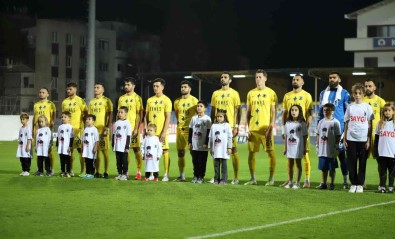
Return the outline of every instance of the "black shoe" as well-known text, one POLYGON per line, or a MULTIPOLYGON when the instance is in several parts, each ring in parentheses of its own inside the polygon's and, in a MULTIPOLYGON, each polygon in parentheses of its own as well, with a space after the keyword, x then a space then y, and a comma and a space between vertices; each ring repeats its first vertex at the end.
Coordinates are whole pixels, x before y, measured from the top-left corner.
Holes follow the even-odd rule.
POLYGON ((343 189, 349 189, 349 186, 347 182, 343 183, 343 189))
POLYGON ((325 189, 329 188, 328 187, 327 184, 321 183, 320 184, 320 185, 316 187, 316 188, 320 190, 325 189))
POLYGON ((335 185, 331 183, 332 184, 330 184, 328 189, 330 190, 334 190, 335 189, 335 185))
POLYGON ((104 173, 103 176, 103 178, 108 179, 109 177, 108 173, 104 173))
POLYGON ((377 193, 386 193, 386 191, 385 187, 379 187, 377 191, 377 193))
POLYGON ((94 176, 96 178, 100 178, 102 176, 98 173, 95 173, 94 176))

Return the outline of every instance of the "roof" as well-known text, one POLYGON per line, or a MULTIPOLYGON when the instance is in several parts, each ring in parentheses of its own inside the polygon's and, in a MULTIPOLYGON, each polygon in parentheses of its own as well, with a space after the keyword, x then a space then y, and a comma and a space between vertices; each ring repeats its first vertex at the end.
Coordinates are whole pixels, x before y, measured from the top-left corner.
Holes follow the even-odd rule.
POLYGON ((395 1, 395 0, 384 0, 379 2, 368 6, 359 10, 355 11, 351 13, 345 14, 345 19, 348 19, 353 20, 357 19, 358 15, 362 14, 366 12, 368 12, 382 6, 384 6, 395 1))

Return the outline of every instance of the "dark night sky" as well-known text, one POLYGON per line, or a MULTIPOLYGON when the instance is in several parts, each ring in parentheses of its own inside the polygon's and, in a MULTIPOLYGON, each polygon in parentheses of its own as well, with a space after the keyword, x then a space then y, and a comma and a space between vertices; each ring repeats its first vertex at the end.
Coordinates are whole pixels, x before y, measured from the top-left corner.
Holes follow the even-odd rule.
MULTIPOLYGON (((344 52, 344 37, 355 37, 356 31, 356 22, 344 19, 344 14, 352 12, 369 5, 378 2, 378 0, 328 0, 312 1, 278 0, 274 1, 242 0, 97 0, 97 20, 122 20, 136 25, 141 32, 159 34, 162 38, 162 58, 171 62, 176 54, 179 59, 173 64, 161 66, 163 70, 216 70, 241 68, 238 59, 241 56, 249 60, 250 68, 328 67, 353 66, 353 54, 344 52)), ((87 19, 87 6, 88 0, 16 0, 3 1, 3 7, 8 3, 27 5, 31 13, 36 15, 40 18, 68 18, 87 19)))

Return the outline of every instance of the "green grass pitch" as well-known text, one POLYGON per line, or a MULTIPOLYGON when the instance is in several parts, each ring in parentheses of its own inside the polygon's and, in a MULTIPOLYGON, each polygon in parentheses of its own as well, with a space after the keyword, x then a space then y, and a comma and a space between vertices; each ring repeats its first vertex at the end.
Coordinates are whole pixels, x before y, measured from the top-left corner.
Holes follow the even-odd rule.
MULTIPOLYGON (((277 159, 276 186, 271 187, 263 186, 268 177, 268 163, 266 154, 262 151, 257 158, 257 174, 259 186, 198 184, 174 182, 159 182, 121 181, 101 179, 86 180, 76 177, 67 179, 58 177, 21 177, 19 159, 15 158, 16 142, 0 142, 0 203, 0 238, 185 238, 212 235, 217 238, 394 238, 395 194, 375 194, 378 182, 377 165, 375 160, 369 159, 367 173, 368 190, 361 194, 351 194, 341 188, 342 180, 339 168, 335 191, 320 191, 313 188, 320 182, 320 172, 317 168, 317 158, 312 147, 312 188, 295 190, 278 187, 287 177, 285 167, 286 160, 282 153, 282 145, 276 145, 277 159), (232 230, 232 234, 220 234, 232 230), (368 207, 380 203, 384 205, 368 207)), ((240 178, 242 184, 249 179, 246 145, 240 144, 239 151, 241 160, 240 178)), ((174 144, 171 144, 171 180, 178 176, 177 155, 174 144)), ((189 182, 192 174, 191 156, 187 154, 187 167, 186 172, 189 182)), ((110 153, 111 157, 110 168, 111 179, 116 175, 114 154, 110 153)), ((209 157, 206 180, 213 176, 212 162, 209 157)), ((229 179, 232 179, 233 171, 231 163, 228 163, 229 179)), ((130 168, 131 175, 135 173, 134 159, 130 168)), ((59 160, 56 160, 56 171, 59 171, 59 160)), ((36 167, 35 159, 32 163, 32 172, 36 167)), ((78 162, 75 168, 79 169, 78 162)))

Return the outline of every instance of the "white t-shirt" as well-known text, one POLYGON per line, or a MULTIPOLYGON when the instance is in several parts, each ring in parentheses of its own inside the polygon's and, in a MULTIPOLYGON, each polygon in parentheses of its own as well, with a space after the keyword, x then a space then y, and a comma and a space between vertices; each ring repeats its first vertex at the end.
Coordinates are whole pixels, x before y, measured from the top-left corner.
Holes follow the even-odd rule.
POLYGON ((37 156, 41 156, 48 157, 49 150, 51 142, 51 138, 52 136, 51 131, 49 127, 45 127, 41 128, 38 128, 36 134, 36 138, 35 147, 37 156))
POLYGON ((97 142, 100 140, 97 128, 94 126, 90 127, 86 127, 82 135, 82 150, 83 152, 82 157, 92 159, 96 159, 97 153, 93 153, 93 150, 95 146, 96 142, 97 142))
POLYGON ((202 147, 205 143, 207 135, 207 129, 208 131, 211 127, 211 119, 209 116, 205 115, 201 116, 196 115, 192 117, 189 127, 190 128, 192 129, 192 150, 201 151, 207 151, 209 150, 202 147))
POLYGON ((317 153, 318 156, 321 157, 335 158, 337 153, 335 149, 339 146, 336 143, 336 136, 341 136, 340 126, 340 122, 337 119, 333 118, 332 120, 328 120, 325 118, 321 120, 320 120, 317 127, 318 146, 317 153))
POLYGON ((376 125, 375 134, 380 136, 375 137, 379 137, 378 150, 378 155, 382 157, 386 157, 395 158, 395 134, 394 123, 391 119, 391 121, 385 121, 382 129, 379 129, 379 125, 378 124, 376 125))
POLYGON ((304 150, 305 148, 303 140, 304 136, 307 136, 308 134, 306 123, 304 122, 287 121, 284 127, 285 132, 286 136, 287 146, 287 150, 286 154, 287 158, 298 159, 302 158, 304 155, 304 150))
POLYGON ((211 129, 209 135, 209 143, 208 147, 212 149, 213 153, 213 158, 216 158, 229 159, 230 155, 228 155, 227 150, 229 145, 231 146, 232 131, 229 123, 214 123, 211 127, 211 129))
POLYGON ((345 114, 344 121, 346 122, 348 121, 347 137, 346 139, 350 141, 362 142, 366 142, 367 140, 368 133, 369 121, 373 120, 374 118, 373 112, 371 106, 365 102, 359 104, 353 103, 348 106, 345 114))
POLYGON ((145 171, 148 172, 159 172, 159 159, 161 156, 163 151, 162 150, 162 144, 157 136, 146 136, 143 140, 143 141, 140 147, 141 152, 143 157, 145 161, 145 171))
POLYGON ((59 156, 60 154, 67 155, 71 155, 71 153, 67 152, 69 147, 70 147, 70 141, 74 136, 73 127, 69 124, 63 124, 58 127, 57 135, 58 151, 59 156))
POLYGON ((21 127, 19 131, 18 142, 18 146, 16 154, 16 157, 23 158, 30 158, 32 157, 31 148, 29 152, 27 152, 25 151, 28 140, 32 140, 32 133, 31 129, 28 125, 25 127, 21 127))
POLYGON ((124 119, 126 120, 117 120, 113 126, 113 138, 114 140, 113 145, 113 151, 120 152, 125 152, 127 137, 127 136, 131 136, 132 128, 128 120, 124 119))

